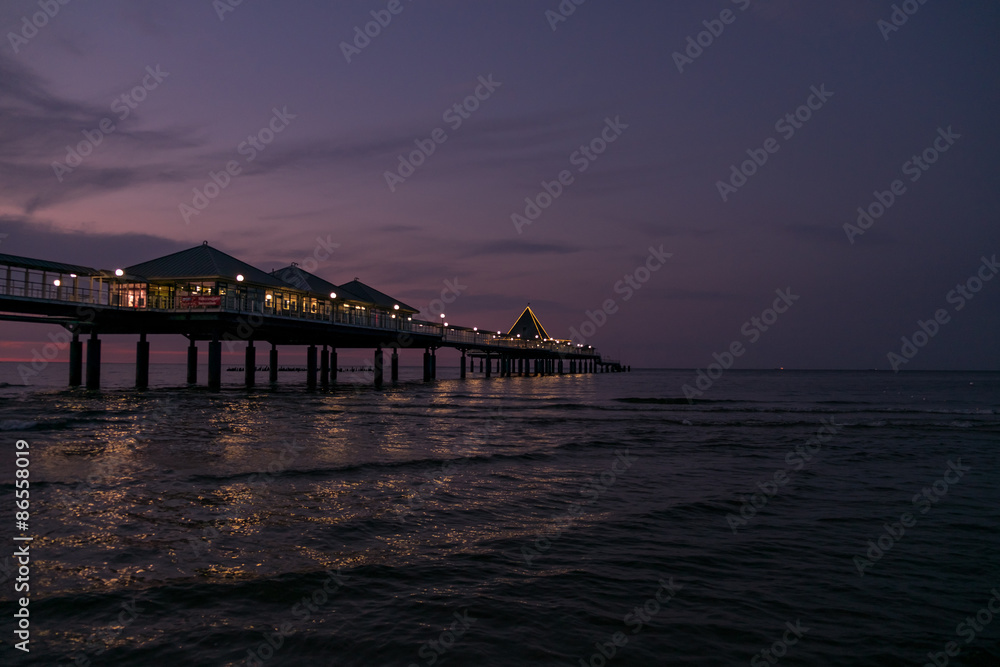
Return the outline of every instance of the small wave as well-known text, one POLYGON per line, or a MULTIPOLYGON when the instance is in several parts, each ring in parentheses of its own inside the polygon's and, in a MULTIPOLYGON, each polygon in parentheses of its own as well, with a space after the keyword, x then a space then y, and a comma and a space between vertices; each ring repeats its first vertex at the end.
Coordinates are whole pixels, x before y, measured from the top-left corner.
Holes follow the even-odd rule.
POLYGON ((704 404, 738 403, 747 401, 700 399, 674 398, 652 398, 628 397, 626 398, 616 398, 615 401, 624 403, 637 404, 666 405, 681 405, 704 404))
POLYGON ((30 430, 38 425, 38 421, 22 420, 0 420, 0 431, 19 431, 30 430))
MULTIPOLYGON (((286 478, 318 478, 322 479, 369 472, 377 472, 381 473, 392 470, 405 471, 417 471, 429 468, 447 468, 453 470, 476 464, 504 461, 516 461, 535 462, 547 460, 556 455, 558 447, 551 450, 536 450, 507 453, 474 454, 447 459, 443 458, 424 458, 396 461, 378 461, 331 466, 304 468, 289 468, 272 474, 277 477, 286 478)), ((202 473, 191 475, 188 480, 199 483, 212 482, 218 484, 241 481, 269 474, 264 470, 248 470, 226 474, 208 474, 202 473)))

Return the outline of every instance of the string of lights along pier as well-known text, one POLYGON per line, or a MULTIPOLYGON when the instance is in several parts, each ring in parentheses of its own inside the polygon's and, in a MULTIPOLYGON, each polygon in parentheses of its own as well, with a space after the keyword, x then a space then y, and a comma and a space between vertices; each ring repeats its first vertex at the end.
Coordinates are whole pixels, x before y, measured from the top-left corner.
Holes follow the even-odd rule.
POLYGON ((220 389, 222 376, 222 346, 243 345, 245 350, 244 381, 248 388, 256 383, 256 344, 270 344, 267 368, 269 383, 278 382, 279 346, 306 346, 305 383, 311 387, 336 385, 338 369, 337 349, 374 348, 372 371, 376 387, 384 385, 384 351, 391 350, 390 381, 399 381, 399 349, 423 349, 423 380, 437 379, 437 350, 448 347, 460 351, 460 378, 477 371, 485 376, 544 375, 630 371, 617 360, 605 359, 591 346, 550 337, 529 305, 506 333, 454 325, 441 314, 439 322, 418 319, 418 310, 356 279, 338 286, 293 264, 268 273, 204 243, 195 247, 113 271, 0 253, 0 320, 46 323, 63 327, 69 339, 69 386, 84 385, 84 338, 86 342, 86 388, 100 388, 102 335, 123 334, 139 336, 136 346, 136 388, 143 389, 149 386, 150 334, 175 334, 187 337, 187 383, 198 384, 199 343, 208 343, 208 388, 220 389))

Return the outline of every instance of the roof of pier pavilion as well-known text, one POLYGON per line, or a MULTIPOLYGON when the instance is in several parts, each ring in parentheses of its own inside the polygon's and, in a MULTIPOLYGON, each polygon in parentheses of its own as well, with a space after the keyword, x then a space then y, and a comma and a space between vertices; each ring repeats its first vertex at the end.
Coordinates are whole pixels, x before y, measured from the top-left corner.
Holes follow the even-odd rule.
POLYGON ((198 280, 221 279, 233 281, 240 275, 244 276, 244 281, 249 284, 286 289, 293 286, 247 263, 210 246, 206 242, 201 245, 128 267, 124 272, 151 281, 198 280))
POLYGON ((268 273, 211 246, 206 241, 201 245, 125 268, 126 274, 150 281, 233 280, 242 275, 244 284, 283 289, 292 289, 326 298, 332 293, 345 300, 411 315, 419 311, 357 280, 338 286, 294 265, 268 273))
POLYGON ((312 293, 319 296, 327 296, 331 294, 336 294, 336 298, 363 304, 373 305, 390 312, 394 311, 408 315, 417 314, 418 310, 371 287, 357 280, 343 285, 337 285, 305 270, 295 263, 289 266, 273 271, 273 275, 298 288, 312 293))
POLYGON ((355 294, 363 296, 367 301, 387 310, 391 311, 396 310, 410 314, 414 314, 420 311, 374 288, 369 286, 355 278, 354 280, 341 286, 341 288, 355 294))
POLYGON ((18 268, 63 275, 97 276, 108 275, 109 272, 84 266, 23 257, 5 254, 0 254, 0 267, 7 267, 18 268))

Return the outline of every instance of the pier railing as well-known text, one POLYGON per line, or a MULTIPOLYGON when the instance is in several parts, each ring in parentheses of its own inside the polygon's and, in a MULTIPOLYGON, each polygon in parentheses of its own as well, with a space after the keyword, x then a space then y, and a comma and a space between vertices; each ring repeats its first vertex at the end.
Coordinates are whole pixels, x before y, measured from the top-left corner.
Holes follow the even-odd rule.
POLYGON ((222 312, 321 322, 354 327, 437 337, 450 344, 544 352, 558 354, 593 354, 592 348, 582 349, 565 341, 529 341, 463 327, 446 327, 443 323, 415 320, 399 314, 365 308, 338 306, 338 302, 322 302, 299 300, 296 307, 279 307, 268 302, 251 299, 241 294, 194 298, 178 295, 168 297, 148 294, 144 285, 140 288, 132 288, 126 283, 117 284, 99 276, 52 281, 40 282, 15 279, 9 273, 6 280, 0 280, 0 296, 5 296, 61 303, 139 311, 180 312, 222 312))

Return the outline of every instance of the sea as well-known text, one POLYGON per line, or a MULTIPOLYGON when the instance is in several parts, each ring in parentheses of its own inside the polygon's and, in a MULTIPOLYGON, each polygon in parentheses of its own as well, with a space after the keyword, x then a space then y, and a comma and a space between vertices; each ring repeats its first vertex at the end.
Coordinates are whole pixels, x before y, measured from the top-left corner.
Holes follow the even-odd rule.
POLYGON ((185 386, 184 365, 153 365, 149 390, 135 391, 132 365, 104 364, 101 390, 68 389, 66 365, 54 363, 25 381, 15 363, 0 364, 0 496, 3 500, 0 558, 0 660, 4 665, 270 666, 411 666, 910 665, 1000 665, 1000 373, 955 372, 727 371, 690 400, 681 388, 697 381, 695 371, 635 369, 627 373, 459 379, 456 364, 445 362, 435 382, 422 383, 420 368, 403 366, 401 380, 376 389, 366 371, 341 373, 335 388, 307 390, 304 373, 282 372, 278 385, 244 389, 240 371, 225 371, 221 391, 185 386), (16 471, 29 470, 27 528, 15 526, 16 471))

